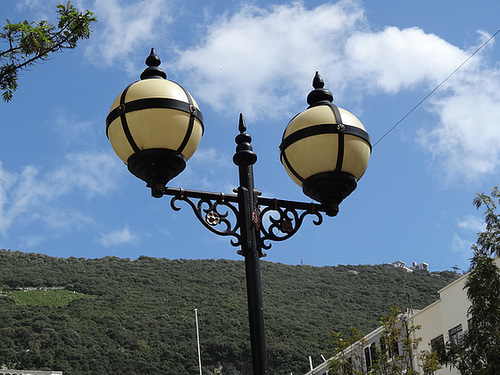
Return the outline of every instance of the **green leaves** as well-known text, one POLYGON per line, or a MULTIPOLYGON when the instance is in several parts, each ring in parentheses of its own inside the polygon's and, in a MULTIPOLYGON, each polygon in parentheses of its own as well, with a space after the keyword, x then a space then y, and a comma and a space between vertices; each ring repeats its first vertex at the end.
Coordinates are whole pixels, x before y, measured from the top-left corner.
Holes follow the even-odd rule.
POLYGON ((477 194, 473 202, 477 209, 478 208, 485 207, 484 216, 485 220, 486 230, 478 234, 477 244, 473 248, 475 252, 490 256, 495 255, 500 256, 500 217, 496 212, 497 206, 494 200, 497 200, 500 204, 500 193, 496 185, 492 190, 491 195, 489 196, 483 193, 481 194, 477 194))
POLYGON ((91 30, 90 25, 97 20, 90 11, 80 12, 69 2, 65 5, 59 4, 56 9, 59 16, 57 27, 44 20, 37 22, 30 22, 26 20, 16 23, 11 23, 8 19, 0 34, 0 38, 4 40, 9 47, 0 52, 0 87, 3 100, 7 102, 12 100, 14 91, 18 88, 18 72, 26 69, 38 62, 46 59, 53 53, 67 49, 74 49, 80 39, 89 39, 91 30))
POLYGON ((335 350, 333 354, 337 356, 330 362, 330 375, 360 375, 365 374, 365 355, 369 356, 371 364, 367 364, 369 374, 378 375, 384 375, 417 374, 412 365, 412 356, 418 345, 420 338, 415 338, 415 333, 420 327, 412 324, 397 306, 389 308, 389 314, 381 318, 380 325, 383 329, 380 335, 378 346, 374 344, 367 346, 367 341, 359 331, 351 328, 351 334, 348 339, 344 339, 341 334, 333 332, 335 350), (369 353, 365 353, 368 347, 369 353))
POLYGON ((471 303, 469 310, 468 329, 459 345, 450 341, 447 345, 448 353, 448 361, 458 368, 463 375, 492 375, 497 374, 500 367, 500 270, 492 257, 500 255, 500 216, 496 213, 497 207, 496 202, 500 203, 500 193, 497 186, 492 189, 490 196, 483 193, 476 196, 473 202, 477 209, 485 207, 484 215, 486 230, 478 234, 477 243, 473 245, 474 255, 471 261, 471 269, 465 285, 467 289, 467 296, 471 303))

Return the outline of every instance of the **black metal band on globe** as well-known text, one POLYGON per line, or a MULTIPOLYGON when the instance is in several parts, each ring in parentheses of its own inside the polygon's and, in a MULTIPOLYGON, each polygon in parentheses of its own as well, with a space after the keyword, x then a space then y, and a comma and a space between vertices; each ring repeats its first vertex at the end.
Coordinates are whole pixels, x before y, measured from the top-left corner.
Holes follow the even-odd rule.
POLYGON ((361 138, 367 142, 371 150, 370 138, 367 132, 359 128, 354 126, 335 123, 331 123, 327 124, 320 124, 307 127, 297 131, 289 135, 283 139, 280 147, 282 154, 285 149, 295 142, 305 138, 317 135, 330 134, 343 134, 352 135, 361 138))
POLYGON ((108 137, 108 129, 112 122, 121 116, 127 113, 139 110, 150 109, 172 109, 181 111, 192 115, 199 120, 202 127, 202 135, 204 132, 203 116, 200 110, 189 103, 175 99, 167 98, 145 98, 123 103, 111 111, 106 118, 106 134, 108 137))

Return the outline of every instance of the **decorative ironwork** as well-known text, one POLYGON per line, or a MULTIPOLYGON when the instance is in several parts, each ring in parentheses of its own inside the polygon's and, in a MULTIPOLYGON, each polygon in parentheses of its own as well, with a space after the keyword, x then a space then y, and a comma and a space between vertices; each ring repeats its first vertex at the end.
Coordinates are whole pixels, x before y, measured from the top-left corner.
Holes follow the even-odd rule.
POLYGON ((207 229, 216 234, 224 236, 233 236, 230 242, 232 246, 240 246, 241 242, 241 236, 239 232, 240 225, 238 208, 232 203, 237 202, 237 195, 226 195, 222 193, 218 194, 206 192, 180 189, 170 188, 166 188, 162 194, 174 196, 170 200, 171 209, 178 211, 182 208, 176 205, 176 201, 183 201, 189 204, 198 219, 207 229), (222 229, 218 228, 223 225, 222 229), (234 224, 231 222, 233 218, 234 224))
MULTIPOLYGON (((199 221, 208 229, 215 234, 235 237, 229 242, 235 247, 241 245, 240 221, 239 216, 241 214, 237 205, 239 200, 238 195, 197 191, 171 188, 166 188, 162 194, 173 196, 170 203, 173 210, 178 211, 182 208, 175 203, 183 201, 189 204, 199 221)), ((257 197, 258 207, 252 214, 252 223, 259 234, 261 248, 267 250, 271 248, 271 241, 283 241, 293 236, 300 229, 306 216, 311 215, 315 217, 312 221, 314 225, 319 225, 324 221, 321 213, 326 211, 322 205, 257 197)))
POLYGON ((261 229, 261 245, 263 249, 268 249, 272 247, 270 241, 283 241, 293 236, 300 228, 304 220, 307 215, 312 215, 316 217, 312 224, 319 225, 324 221, 320 211, 326 211, 320 205, 314 204, 309 204, 291 201, 282 201, 275 199, 271 199, 259 198, 259 203, 261 206, 266 205, 260 214, 262 224, 261 229))

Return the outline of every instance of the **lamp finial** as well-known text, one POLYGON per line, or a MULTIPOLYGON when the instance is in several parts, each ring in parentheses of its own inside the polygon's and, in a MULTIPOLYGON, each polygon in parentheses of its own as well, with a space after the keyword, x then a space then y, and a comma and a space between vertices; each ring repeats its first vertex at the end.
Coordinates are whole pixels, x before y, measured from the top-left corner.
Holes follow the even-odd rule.
POLYGON ((166 73, 158 66, 161 64, 161 59, 157 56, 154 48, 151 48, 150 55, 146 59, 145 64, 149 66, 142 72, 140 76, 141 80, 152 78, 161 78, 166 79, 167 77, 166 73))
POLYGON ((238 130, 241 132, 237 135, 235 140, 237 145, 235 154, 233 157, 233 161, 237 166, 244 165, 253 165, 257 159, 257 155, 253 151, 251 143, 252 139, 250 135, 246 133, 247 128, 245 122, 244 118, 242 113, 240 113, 238 130))
POLYGON ((240 112, 239 121, 239 125, 238 129, 240 132, 241 133, 245 133, 247 129, 243 114, 241 113, 240 112))
POLYGON ((312 107, 320 105, 329 104, 333 103, 333 94, 328 90, 324 88, 324 80, 317 70, 313 79, 313 88, 315 89, 310 92, 307 98, 307 103, 312 107))

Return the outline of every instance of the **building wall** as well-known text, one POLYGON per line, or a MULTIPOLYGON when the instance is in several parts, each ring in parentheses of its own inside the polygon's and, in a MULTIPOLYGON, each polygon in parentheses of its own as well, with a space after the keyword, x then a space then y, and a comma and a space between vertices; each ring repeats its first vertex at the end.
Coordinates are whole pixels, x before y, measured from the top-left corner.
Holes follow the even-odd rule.
MULTIPOLYGON (((464 332, 467 328, 467 313, 470 303, 467 297, 467 292, 464 288, 467 276, 467 274, 439 291, 440 300, 415 313, 411 318, 413 324, 421 327, 415 334, 421 338, 417 351, 417 355, 415 361, 420 364, 418 354, 424 351, 431 351, 431 341, 441 335, 443 335, 444 342, 450 341, 449 331, 456 326, 461 325, 464 332)), ((441 370, 436 371, 435 375, 445 374, 456 375, 460 375, 456 369, 443 367, 441 370)))
MULTIPOLYGON (((470 306, 470 302, 467 297, 467 291, 464 287, 468 275, 465 275, 460 278, 439 291, 439 299, 435 302, 420 311, 413 312, 409 309, 408 316, 415 326, 421 326, 414 334, 415 338, 422 338, 421 339, 414 357, 414 368, 419 374, 423 374, 419 357, 422 352, 432 350, 431 345, 432 340, 442 335, 445 343, 450 340, 450 330, 460 325, 462 329, 462 333, 467 330, 468 310, 470 306)), ((328 372, 328 360, 304 375, 326 375, 328 372)), ((366 347, 380 338, 381 331, 379 327, 378 329, 365 336, 367 340, 366 347)), ((458 370, 448 367, 444 367, 436 371, 434 375, 459 375, 458 370)), ((498 267, 500 267, 500 257, 496 257, 495 261, 498 267)))

